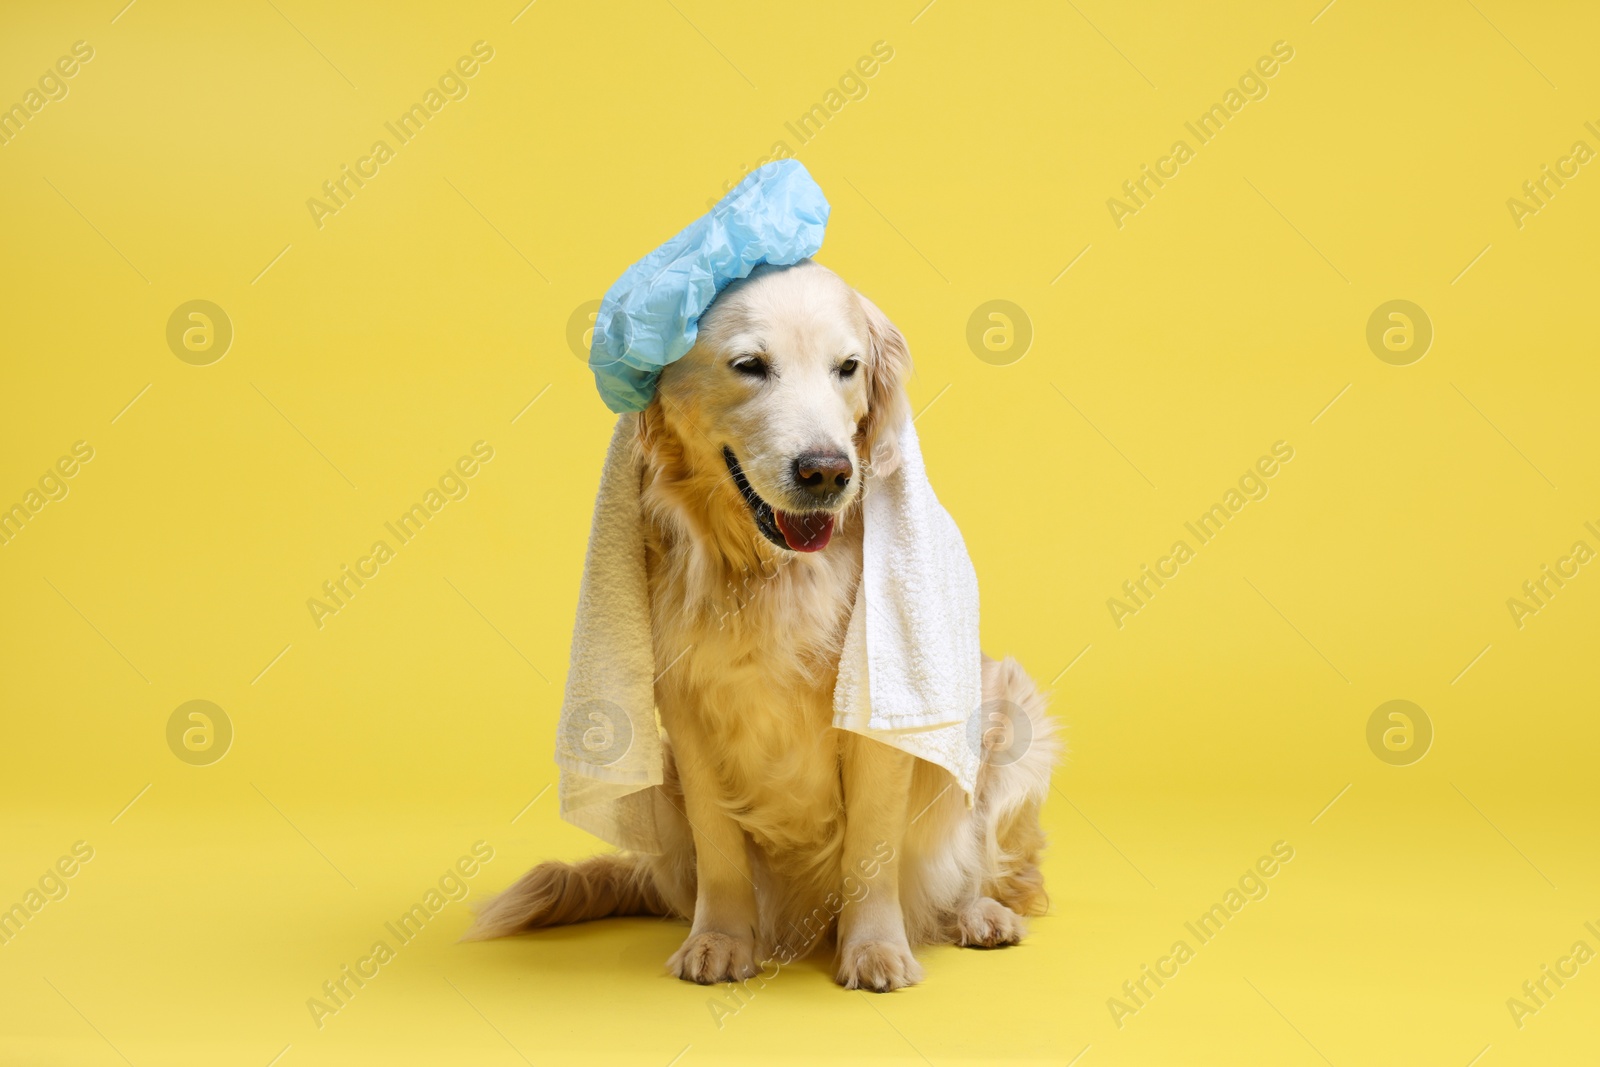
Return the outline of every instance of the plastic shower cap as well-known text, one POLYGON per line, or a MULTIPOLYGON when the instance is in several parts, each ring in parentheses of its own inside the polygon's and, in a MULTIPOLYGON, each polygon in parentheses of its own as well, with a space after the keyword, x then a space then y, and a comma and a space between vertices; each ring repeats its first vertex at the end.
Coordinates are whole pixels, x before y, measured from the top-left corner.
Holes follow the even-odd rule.
POLYGON ((624 272, 605 294, 597 317, 589 359, 601 397, 612 412, 642 411, 653 397, 661 369, 685 355, 695 343, 699 318, 720 290, 764 263, 788 266, 816 253, 821 246, 830 208, 821 190, 800 162, 792 159, 771 162, 752 172, 706 214, 624 272))

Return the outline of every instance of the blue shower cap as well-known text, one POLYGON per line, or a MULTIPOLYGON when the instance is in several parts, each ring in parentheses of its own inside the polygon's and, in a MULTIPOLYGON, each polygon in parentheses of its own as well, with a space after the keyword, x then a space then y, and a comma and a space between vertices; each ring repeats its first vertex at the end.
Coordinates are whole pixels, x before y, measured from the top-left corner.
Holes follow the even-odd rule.
POLYGON ((596 321, 589 359, 602 399, 613 412, 641 411, 651 402, 662 367, 683 357, 695 344, 699 318, 719 291, 762 264, 790 265, 812 255, 820 248, 830 208, 821 190, 800 162, 789 159, 767 163, 751 173, 707 213, 627 270, 605 293, 596 321))

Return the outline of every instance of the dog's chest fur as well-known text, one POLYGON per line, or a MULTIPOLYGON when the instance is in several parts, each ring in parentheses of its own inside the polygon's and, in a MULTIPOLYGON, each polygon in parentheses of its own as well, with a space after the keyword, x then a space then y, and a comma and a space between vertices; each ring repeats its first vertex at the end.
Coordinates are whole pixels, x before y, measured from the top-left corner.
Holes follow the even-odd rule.
POLYGON ((651 539, 650 580, 658 698, 669 740, 675 729, 695 729, 714 760, 720 802, 777 866, 812 863, 840 833, 843 802, 839 765, 839 734, 831 727, 837 667, 861 566, 859 524, 849 524, 822 553, 778 556, 754 567, 736 565, 707 545, 659 535, 651 539))

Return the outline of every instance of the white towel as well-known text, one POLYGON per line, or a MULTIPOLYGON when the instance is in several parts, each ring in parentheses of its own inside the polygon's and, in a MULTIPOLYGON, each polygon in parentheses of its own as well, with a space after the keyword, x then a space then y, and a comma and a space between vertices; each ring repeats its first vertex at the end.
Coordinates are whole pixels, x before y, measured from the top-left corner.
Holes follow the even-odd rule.
MULTIPOLYGON (((971 801, 980 762, 981 663, 977 580, 957 526, 939 503, 927 479, 914 429, 908 419, 898 431, 898 457, 868 468, 863 488, 863 572, 850 618, 834 696, 834 725, 887 743, 950 771, 971 801)), ((653 698, 654 664, 639 492, 641 476, 633 448, 636 415, 620 416, 606 459, 588 547, 557 744, 562 818, 622 848, 650 852, 661 851, 652 786, 663 782, 661 729, 653 698)))

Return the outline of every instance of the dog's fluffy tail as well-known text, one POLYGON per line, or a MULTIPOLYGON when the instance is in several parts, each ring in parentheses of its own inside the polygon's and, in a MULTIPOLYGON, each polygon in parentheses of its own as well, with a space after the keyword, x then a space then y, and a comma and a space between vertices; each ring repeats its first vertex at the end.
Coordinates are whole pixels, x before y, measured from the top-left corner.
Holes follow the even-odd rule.
POLYGON ((570 924, 613 916, 664 915, 670 913, 647 870, 636 857, 625 853, 598 855, 572 864, 556 861, 543 862, 529 871, 517 882, 485 903, 462 940, 485 940, 529 929, 570 924))
POLYGON ((986 700, 1003 700, 1020 709, 1027 716, 1029 736, 1019 755, 1002 765, 989 764, 983 769, 988 781, 979 787, 985 794, 985 824, 989 877, 983 891, 1022 915, 1043 915, 1049 906, 1039 862, 1046 840, 1040 821, 1040 810, 1048 794, 1052 770, 1063 756, 1064 744, 1055 721, 1048 713, 1048 699, 1013 658, 984 662, 984 693, 986 700))

